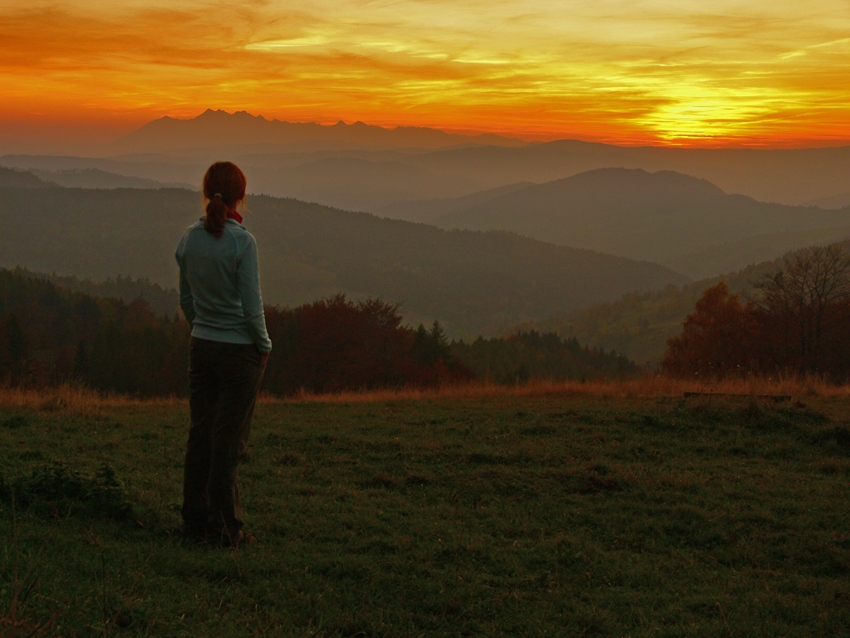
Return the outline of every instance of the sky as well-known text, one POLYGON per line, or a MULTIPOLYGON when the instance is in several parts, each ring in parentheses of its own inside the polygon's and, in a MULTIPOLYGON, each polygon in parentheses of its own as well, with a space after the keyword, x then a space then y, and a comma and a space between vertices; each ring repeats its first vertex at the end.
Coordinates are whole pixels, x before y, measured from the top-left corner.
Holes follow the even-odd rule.
POLYGON ((66 2, 0 0, 0 152, 35 141, 92 142, 115 139, 158 117, 194 118, 206 109, 242 110, 271 119, 325 123, 361 121, 382 126, 426 126, 456 131, 486 131, 532 139, 579 139, 627 145, 794 147, 850 144, 850 0, 413 0, 243 0, 228 3, 209 0, 82 0, 66 2))

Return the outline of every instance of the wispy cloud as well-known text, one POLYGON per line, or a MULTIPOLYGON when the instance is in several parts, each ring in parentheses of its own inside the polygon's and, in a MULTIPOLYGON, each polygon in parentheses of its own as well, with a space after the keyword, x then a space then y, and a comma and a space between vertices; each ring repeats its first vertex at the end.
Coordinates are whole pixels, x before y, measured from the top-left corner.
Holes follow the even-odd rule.
POLYGON ((775 1, 770 4, 743 0, 683 1, 653 0, 445 0, 260 0, 228 4, 194 0, 177 5, 131 0, 118 5, 97 0, 27 6, 0 0, 0 82, 0 119, 38 104, 31 117, 84 118, 86 113, 113 112, 126 119, 195 114, 207 107, 243 109, 281 119, 330 121, 359 119, 382 124, 417 124, 640 142, 680 142, 801 138, 850 138, 850 109, 845 78, 850 77, 850 15, 845 0, 775 1))

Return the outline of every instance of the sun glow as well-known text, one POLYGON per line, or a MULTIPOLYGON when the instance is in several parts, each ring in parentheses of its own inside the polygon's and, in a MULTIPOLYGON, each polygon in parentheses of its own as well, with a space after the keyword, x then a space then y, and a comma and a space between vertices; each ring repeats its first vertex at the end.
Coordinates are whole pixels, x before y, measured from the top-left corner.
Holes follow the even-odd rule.
POLYGON ((628 144, 745 145, 833 144, 850 142, 850 37, 850 13, 844 0, 813 0, 804 4, 783 0, 768 4, 738 0, 719 0, 713 3, 609 0, 588 3, 577 0, 420 0, 416 2, 360 0, 307 0, 296 5, 285 0, 225 5, 189 0, 178 5, 140 0, 116 4, 97 1, 26 5, 0 0, 0 79, 5 87, 0 100, 0 141, 36 128, 79 130, 98 122, 104 138, 159 116, 192 117, 208 107, 247 111, 289 121, 362 121, 386 126, 411 125, 508 133, 531 138, 575 138, 628 144))

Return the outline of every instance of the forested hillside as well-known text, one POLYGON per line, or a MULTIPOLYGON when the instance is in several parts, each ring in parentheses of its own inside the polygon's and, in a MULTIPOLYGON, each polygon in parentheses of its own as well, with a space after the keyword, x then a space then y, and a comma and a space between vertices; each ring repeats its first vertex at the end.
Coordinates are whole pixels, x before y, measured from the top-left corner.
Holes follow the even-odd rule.
MULTIPOLYGON (((563 341, 554 335, 518 335, 505 339, 477 340, 474 344, 450 343, 439 323, 414 329, 405 324, 398 307, 376 299, 354 302, 341 294, 292 309, 266 308, 267 323, 274 346, 264 382, 264 390, 281 396, 306 391, 319 393, 380 388, 425 387, 463 382, 479 377, 508 384, 529 379, 570 379, 620 376, 634 371, 633 364, 622 357, 595 349, 581 348, 576 341, 563 341)), ((157 315, 141 297, 127 303, 120 300, 93 296, 64 289, 45 279, 29 276, 25 271, 0 270, 0 384, 38 388, 71 382, 107 392, 128 393, 143 396, 185 394, 189 327, 178 315, 157 315)))
MULTIPOLYGON (((622 353, 640 364, 656 365, 661 361, 669 339, 682 331, 682 323, 705 291, 721 282, 725 283, 730 294, 745 297, 753 293, 755 284, 761 279, 781 270, 784 258, 777 258, 731 273, 697 281, 682 287, 670 286, 658 291, 625 294, 620 300, 589 306, 542 322, 520 325, 519 329, 536 329, 578 338, 582 342, 622 353)), ((836 245, 843 250, 850 250, 850 240, 836 245)))
POLYGON ((568 379, 583 380, 603 378, 621 378, 637 373, 637 367, 632 360, 615 352, 580 344, 576 338, 562 338, 554 333, 541 333, 533 331, 521 332, 501 338, 479 338, 469 343, 460 342, 451 343, 450 352, 472 370, 478 378, 489 380, 504 384, 520 383, 533 379, 543 379, 555 381, 568 379))
POLYGON ((51 186, 32 172, 0 166, 0 188, 10 187, 15 188, 45 188, 51 186))
MULTIPOLYGON (((288 199, 251 196, 244 224, 258 237, 265 303, 292 307, 342 292, 357 300, 375 297, 399 304, 412 324, 440 319, 451 338, 473 338, 496 327, 546 317, 600 301, 613 300, 629 291, 658 289, 669 283, 685 284, 686 278, 655 264, 614 257, 593 251, 565 248, 503 232, 447 231, 424 225, 380 218, 369 214, 348 212, 288 199)), ((126 189, 100 190, 56 188, 3 188, 0 192, 0 265, 102 280, 117 275, 150 281, 168 287, 176 285, 178 271, 172 254, 186 227, 198 219, 202 210, 199 193, 181 189, 126 189)))
POLYGON ((140 299, 127 303, 114 299, 95 297, 63 289, 48 281, 29 277, 22 272, 0 269, 0 384, 41 387, 74 381, 99 390, 130 393, 145 396, 184 393, 186 383, 186 356, 188 345, 188 325, 174 314, 159 317, 151 311, 147 303, 140 299))
POLYGON ((74 276, 66 276, 36 272, 16 267, 15 271, 28 279, 48 281, 60 288, 74 292, 80 292, 93 297, 102 297, 115 299, 128 303, 140 299, 144 300, 155 314, 159 316, 171 316, 178 312, 179 306, 179 300, 176 288, 160 286, 147 279, 135 279, 119 275, 115 277, 108 277, 104 280, 81 279, 74 276))

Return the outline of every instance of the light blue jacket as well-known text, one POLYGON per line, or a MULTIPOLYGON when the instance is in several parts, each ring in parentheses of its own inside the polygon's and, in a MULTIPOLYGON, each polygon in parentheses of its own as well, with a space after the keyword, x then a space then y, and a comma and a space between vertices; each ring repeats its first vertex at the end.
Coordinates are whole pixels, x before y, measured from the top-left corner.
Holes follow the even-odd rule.
POLYGON ((213 341, 241 344, 254 344, 261 353, 268 353, 273 347, 266 328, 260 285, 256 240, 242 225, 231 219, 226 220, 222 236, 218 238, 204 230, 203 219, 189 227, 180 242, 175 255, 180 269, 179 293, 181 309, 192 326, 192 336, 213 341))

